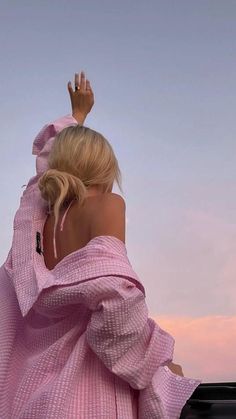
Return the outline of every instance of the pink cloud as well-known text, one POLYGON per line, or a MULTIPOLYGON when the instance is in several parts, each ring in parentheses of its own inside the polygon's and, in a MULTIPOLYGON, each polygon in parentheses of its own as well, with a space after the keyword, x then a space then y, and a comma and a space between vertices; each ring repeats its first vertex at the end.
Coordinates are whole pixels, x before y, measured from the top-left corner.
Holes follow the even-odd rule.
POLYGON ((174 355, 173 362, 181 365, 185 376, 203 380, 203 382, 225 382, 236 381, 236 353, 235 349, 236 343, 236 316, 219 316, 208 316, 196 318, 190 317, 151 316, 159 326, 171 334, 175 340, 174 355))

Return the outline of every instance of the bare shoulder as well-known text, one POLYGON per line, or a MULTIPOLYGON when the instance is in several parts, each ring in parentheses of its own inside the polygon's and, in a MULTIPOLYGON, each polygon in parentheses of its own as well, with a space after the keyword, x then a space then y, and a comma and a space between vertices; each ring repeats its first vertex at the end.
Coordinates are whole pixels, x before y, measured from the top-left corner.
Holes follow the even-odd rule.
POLYGON ((101 199, 100 202, 102 202, 105 206, 109 205, 118 206, 125 208, 126 206, 124 198, 120 195, 113 192, 108 192, 110 193, 105 193, 101 195, 101 199))
POLYGON ((121 210, 125 211, 126 209, 126 204, 124 199, 121 195, 111 192, 107 192, 109 193, 100 194, 96 196, 92 197, 94 198, 93 205, 95 209, 96 206, 96 210, 104 211, 108 212, 109 211, 117 211, 121 210))
POLYGON ((116 237, 125 243, 125 216, 126 206, 124 198, 120 195, 112 192, 100 195, 96 201, 94 208, 93 215, 91 222, 91 229, 90 234, 91 238, 102 235, 107 235, 116 237))

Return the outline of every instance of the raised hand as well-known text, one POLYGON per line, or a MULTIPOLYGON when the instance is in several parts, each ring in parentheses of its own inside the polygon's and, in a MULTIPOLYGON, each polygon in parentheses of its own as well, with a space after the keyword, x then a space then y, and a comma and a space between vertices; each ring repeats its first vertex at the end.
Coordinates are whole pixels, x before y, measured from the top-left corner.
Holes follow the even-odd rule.
POLYGON ((80 78, 78 73, 75 73, 75 77, 74 81, 75 85, 75 92, 73 89, 70 80, 67 85, 70 96, 71 103, 72 109, 72 113, 75 118, 79 123, 83 124, 84 121, 87 115, 91 110, 94 104, 94 94, 91 87, 89 80, 86 80, 84 71, 81 71, 80 78))

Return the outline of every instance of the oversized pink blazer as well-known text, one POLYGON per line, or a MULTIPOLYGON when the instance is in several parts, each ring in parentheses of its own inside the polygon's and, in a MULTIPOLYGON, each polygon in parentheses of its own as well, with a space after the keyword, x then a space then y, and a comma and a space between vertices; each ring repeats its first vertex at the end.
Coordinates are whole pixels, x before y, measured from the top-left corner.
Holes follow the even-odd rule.
POLYGON ((47 169, 47 157, 56 134, 65 127, 78 123, 70 114, 44 127, 35 138, 32 153, 36 155, 36 176, 30 179, 20 201, 20 205, 15 215, 12 245, 5 262, 0 269, 0 419, 161 419, 178 419, 183 407, 202 380, 178 376, 165 365, 173 360, 174 338, 148 316, 144 286, 133 269, 128 258, 125 244, 114 236, 102 235, 94 238, 84 247, 69 254, 51 270, 46 269, 43 256, 36 251, 36 231, 42 234, 48 207, 41 197, 37 184, 38 177, 47 169))

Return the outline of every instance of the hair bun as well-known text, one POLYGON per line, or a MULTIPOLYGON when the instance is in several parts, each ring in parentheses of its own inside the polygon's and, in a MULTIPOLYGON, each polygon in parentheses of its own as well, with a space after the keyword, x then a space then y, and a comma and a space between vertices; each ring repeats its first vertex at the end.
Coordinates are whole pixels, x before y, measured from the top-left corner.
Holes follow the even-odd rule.
POLYGON ((86 187, 80 178, 70 173, 56 169, 47 169, 43 174, 38 181, 38 186, 41 193, 42 198, 48 202, 52 205, 57 201, 60 195, 60 205, 63 205, 64 201, 69 201, 76 197, 80 197, 80 201, 83 202, 86 192, 86 187))

